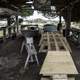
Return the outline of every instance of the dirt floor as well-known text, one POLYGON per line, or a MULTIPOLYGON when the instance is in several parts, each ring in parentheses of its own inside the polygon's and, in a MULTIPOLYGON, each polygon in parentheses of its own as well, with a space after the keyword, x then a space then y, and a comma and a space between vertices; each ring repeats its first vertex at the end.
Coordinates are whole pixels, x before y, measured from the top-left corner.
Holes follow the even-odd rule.
MULTIPOLYGON (((20 38, 8 39, 4 42, 2 43, 0 43, 0 80, 40 80, 42 76, 43 75, 39 75, 40 70, 44 61, 46 54, 45 52, 45 54, 41 53, 38 53, 38 57, 40 65, 37 65, 36 62, 32 63, 29 63, 29 64, 26 70, 23 69, 27 55, 27 52, 25 48, 24 49, 22 53, 23 54, 20 54, 21 44, 23 40, 23 37, 18 37, 20 38)), ((76 48, 70 41, 70 45, 72 49, 72 53, 71 54, 75 63, 76 66, 80 74, 80 48, 76 48)), ((38 45, 39 40, 37 40, 35 41, 35 45, 37 49, 37 52, 39 48, 38 45)), ((80 76, 78 76, 80 75, 76 76, 76 80, 80 80, 80 76)), ((48 77, 45 77, 47 78, 43 80, 52 80, 48 77)))
POLYGON ((73 59, 77 69, 79 73, 79 75, 76 76, 76 80, 80 80, 80 51, 80 47, 76 46, 72 41, 68 40, 70 46, 72 51, 71 55, 73 59))

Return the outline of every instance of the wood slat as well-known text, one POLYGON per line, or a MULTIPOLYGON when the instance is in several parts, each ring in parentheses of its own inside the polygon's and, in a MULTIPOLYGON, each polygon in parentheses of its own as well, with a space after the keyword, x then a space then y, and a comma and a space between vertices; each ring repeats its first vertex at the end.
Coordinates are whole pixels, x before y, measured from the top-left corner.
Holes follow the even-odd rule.
MULTIPOLYGON (((53 75, 52 78, 42 77, 41 80, 52 80, 53 79, 54 80, 53 75)), ((75 78, 73 77, 68 77, 68 80, 75 80, 75 78)), ((59 79, 58 78, 58 80, 59 80, 59 79)), ((62 79, 61 78, 61 80, 62 80, 62 79)))
POLYGON ((55 34, 54 36, 53 33, 52 33, 54 41, 55 41, 56 50, 57 50, 58 52, 59 48, 58 44, 55 38, 55 34))
POLYGON ((39 44, 41 48, 40 49, 42 49, 40 50, 42 52, 44 51, 44 47, 46 47, 46 44, 47 44, 48 48, 46 48, 46 51, 49 51, 49 50, 54 51, 55 50, 55 51, 59 51, 62 50, 62 51, 68 51, 69 50, 70 52, 72 52, 68 43, 67 40, 62 35, 56 32, 56 33, 53 33, 53 32, 47 32, 42 34, 42 37, 39 44), (43 47, 43 46, 45 46, 43 47), (41 50, 42 50, 42 51, 41 50))
POLYGON ((58 75, 53 75, 52 78, 54 80, 68 80, 68 79, 67 75, 61 74, 56 74, 58 75))
POLYGON ((40 74, 43 74, 49 76, 53 76, 55 74, 67 74, 65 75, 72 74, 78 74, 78 72, 73 61, 71 56, 69 52, 69 51, 64 52, 66 51, 62 52, 64 51, 55 51, 57 52, 53 51, 48 51, 47 55, 42 66, 42 70, 41 68, 40 74))
MULTIPOLYGON (((70 75, 74 74, 72 75, 78 74, 78 72, 73 61, 71 54, 70 55, 71 50, 69 45, 66 39, 67 38, 64 38, 61 34, 57 33, 52 33, 46 32, 48 33, 44 33, 48 35, 46 37, 47 41, 45 45, 45 42, 43 38, 41 46, 44 46, 45 47, 47 43, 48 50, 47 48, 47 50, 45 49, 47 52, 47 54, 41 69, 40 74, 42 74, 46 76, 52 76, 52 79, 55 80, 74 80, 74 78, 68 78, 67 75, 72 74, 70 75), (58 76, 56 78, 53 76, 58 76), (67 77, 64 77, 65 76, 67 77)), ((44 48, 42 48, 42 50, 43 52, 44 48)))
POLYGON ((64 41, 67 47, 72 54, 72 51, 70 47, 66 38, 64 36, 64 41))
POLYGON ((48 50, 51 50, 50 40, 48 31, 47 33, 47 40, 48 46, 48 50))
MULTIPOLYGON (((67 52, 68 49, 66 45, 63 40, 63 37, 59 37, 62 44, 66 50, 67 52)), ((56 34, 59 36, 60 36, 60 34, 56 34)), ((68 44, 68 43, 67 42, 67 44, 68 44)))

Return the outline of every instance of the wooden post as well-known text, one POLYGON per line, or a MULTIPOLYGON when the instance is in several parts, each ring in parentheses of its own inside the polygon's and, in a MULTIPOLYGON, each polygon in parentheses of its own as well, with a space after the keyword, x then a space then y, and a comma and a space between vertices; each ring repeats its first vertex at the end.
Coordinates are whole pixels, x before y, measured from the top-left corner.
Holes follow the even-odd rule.
POLYGON ((9 38, 11 35, 11 29, 10 24, 11 26, 11 21, 10 16, 7 18, 8 22, 8 32, 9 38))
POLYGON ((16 18, 16 22, 17 32, 19 32, 19 21, 18 17, 19 11, 17 11, 16 18))
POLYGON ((69 6, 66 11, 66 17, 65 21, 66 25, 66 31, 65 32, 66 36, 69 36, 69 32, 71 23, 71 14, 72 8, 73 7, 69 6))
POLYGON ((59 15, 59 23, 61 23, 61 15, 59 15))
POLYGON ((59 22, 57 28, 57 30, 61 32, 62 28, 61 17, 61 15, 59 15, 59 22))
POLYGON ((13 27, 13 30, 15 34, 16 32, 15 27, 13 27))
POLYGON ((6 38, 6 28, 3 28, 3 39, 5 42, 6 38))

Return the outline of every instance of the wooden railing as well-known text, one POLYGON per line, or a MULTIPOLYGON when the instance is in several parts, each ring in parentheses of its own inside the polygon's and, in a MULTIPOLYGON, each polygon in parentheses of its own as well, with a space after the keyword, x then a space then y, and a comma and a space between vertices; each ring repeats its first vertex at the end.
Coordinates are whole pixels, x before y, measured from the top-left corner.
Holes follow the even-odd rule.
POLYGON ((34 26, 38 27, 38 25, 29 25, 21 26, 19 23, 18 28, 16 24, 12 25, 14 26, 10 26, 0 27, 0 39, 6 40, 5 39, 9 37, 11 37, 14 33, 18 33, 16 32, 23 30, 27 30, 24 28, 27 28, 28 30, 29 26, 34 26))

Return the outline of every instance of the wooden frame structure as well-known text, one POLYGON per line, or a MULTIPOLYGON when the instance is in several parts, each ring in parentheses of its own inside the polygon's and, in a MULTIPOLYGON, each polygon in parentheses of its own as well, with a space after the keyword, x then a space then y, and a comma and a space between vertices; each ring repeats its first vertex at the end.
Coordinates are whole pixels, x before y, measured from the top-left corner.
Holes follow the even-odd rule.
MULTIPOLYGON (((62 34, 61 34, 57 32, 53 33, 54 32, 45 32, 47 33, 43 33, 42 36, 41 40, 39 46, 40 44, 40 52, 47 52, 47 54, 41 69, 40 74, 43 74, 43 76, 51 76, 53 80, 75 80, 75 77, 74 76, 72 77, 68 77, 68 75, 75 75, 79 73, 78 72, 73 61, 71 54, 70 55, 71 50, 67 41, 66 38, 63 37, 62 34), (44 47, 48 46, 47 47, 47 48, 44 47)), ((43 80, 43 79, 44 78, 40 79, 43 80)))
POLYGON ((68 43, 65 37, 62 36, 62 34, 60 34, 57 32, 58 33, 54 32, 55 33, 51 32, 45 32, 47 33, 43 33, 39 44, 40 48, 39 52, 45 52, 54 50, 55 51, 68 51, 68 49, 71 53, 72 52, 68 43))

